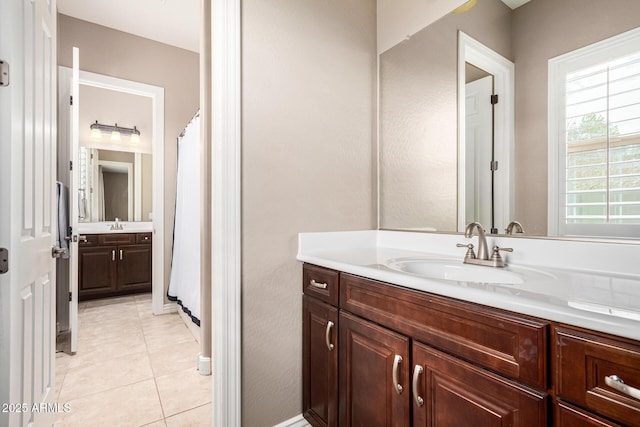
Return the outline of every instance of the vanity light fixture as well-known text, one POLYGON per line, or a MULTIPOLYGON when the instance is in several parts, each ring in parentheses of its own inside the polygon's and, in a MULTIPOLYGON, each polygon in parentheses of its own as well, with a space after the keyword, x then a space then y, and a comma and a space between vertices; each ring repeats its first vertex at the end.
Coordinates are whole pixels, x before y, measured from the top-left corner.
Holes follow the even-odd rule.
POLYGON ((120 127, 116 124, 112 126, 113 125, 108 125, 100 124, 97 120, 92 124, 90 126, 92 139, 102 139, 102 132, 110 132, 110 137, 111 141, 116 142, 121 142, 121 135, 130 136, 129 142, 135 144, 140 143, 140 132, 135 125, 133 128, 120 127))
POLYGON ((458 14, 466 12, 470 10, 476 5, 477 1, 478 0, 470 0, 453 10, 453 14, 458 14))

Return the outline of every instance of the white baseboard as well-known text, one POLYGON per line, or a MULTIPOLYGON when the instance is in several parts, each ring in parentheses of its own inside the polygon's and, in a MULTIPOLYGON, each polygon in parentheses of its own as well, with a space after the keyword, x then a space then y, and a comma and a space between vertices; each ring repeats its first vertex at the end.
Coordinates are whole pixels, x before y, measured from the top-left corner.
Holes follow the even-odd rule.
POLYGON ((200 374, 204 376, 211 375, 211 358, 209 357, 203 357, 199 352, 197 360, 197 368, 200 374))
POLYGON ((165 303, 162 308, 162 313, 160 314, 168 314, 173 313, 178 311, 178 307, 177 304, 172 302, 173 303, 165 303))
POLYGON ((299 415, 288 420, 282 422, 272 427, 311 427, 309 423, 304 419, 302 414, 299 415))

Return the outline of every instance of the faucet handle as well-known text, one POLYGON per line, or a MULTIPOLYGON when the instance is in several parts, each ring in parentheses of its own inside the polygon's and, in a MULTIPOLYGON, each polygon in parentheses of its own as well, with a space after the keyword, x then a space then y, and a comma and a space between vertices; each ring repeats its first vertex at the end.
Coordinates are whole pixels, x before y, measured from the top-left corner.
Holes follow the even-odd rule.
POLYGON ((501 248, 496 245, 493 247, 493 251, 491 256, 490 261, 494 262, 495 266, 498 267, 504 267, 504 262, 499 252, 502 251, 509 252, 513 252, 513 248, 501 248))
POLYGON ((463 244, 459 243, 455 245, 458 247, 464 247, 468 248, 468 249, 465 255, 465 260, 470 259, 476 259, 476 255, 473 249, 474 248, 473 244, 469 243, 470 244, 463 244))

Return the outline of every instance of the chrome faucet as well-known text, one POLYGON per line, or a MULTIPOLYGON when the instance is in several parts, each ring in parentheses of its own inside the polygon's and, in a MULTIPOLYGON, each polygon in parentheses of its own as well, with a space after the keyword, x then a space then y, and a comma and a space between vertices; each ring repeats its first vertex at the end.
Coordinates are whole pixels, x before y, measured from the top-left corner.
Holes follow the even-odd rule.
POLYGON ((472 244, 457 244, 458 247, 467 247, 468 249, 464 259, 464 263, 478 265, 497 267, 501 268, 505 266, 504 261, 500 254, 500 251, 512 252, 513 248, 501 248, 497 246, 493 246, 492 256, 489 258, 485 231, 482 225, 477 222, 473 222, 466 226, 465 235, 466 238, 471 238, 475 229, 477 230, 478 238, 478 247, 479 245, 477 256, 474 253, 472 244))
POLYGON ((521 223, 517 221, 511 221, 505 230, 506 235, 512 235, 515 228, 515 233, 518 233, 523 234, 524 230, 521 223))

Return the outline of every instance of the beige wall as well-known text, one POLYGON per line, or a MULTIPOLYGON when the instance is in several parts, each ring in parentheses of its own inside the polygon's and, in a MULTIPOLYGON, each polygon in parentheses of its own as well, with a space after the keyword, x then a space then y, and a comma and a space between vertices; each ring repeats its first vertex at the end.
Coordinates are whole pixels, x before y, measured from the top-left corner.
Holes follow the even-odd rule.
POLYGON ((80 69, 87 71, 158 86, 165 88, 165 168, 164 172, 165 206, 164 210, 165 260, 165 288, 168 286, 176 186, 176 157, 177 149, 176 138, 197 110, 199 105, 199 59, 196 53, 153 41, 59 14, 58 19, 58 65, 72 67, 72 47, 77 46, 80 50, 80 69))
POLYGON ((374 132, 376 72, 376 51, 375 2, 368 0, 333 1, 263 0, 244 0, 242 4, 242 205, 242 300, 243 346, 242 375, 243 427, 270 426, 300 413, 302 404, 301 263, 295 260, 298 232, 363 229, 375 228, 375 163, 374 132))
POLYGON ((428 1, 420 0, 377 0, 377 50, 379 54, 383 52, 404 40, 406 37, 411 36, 420 30, 467 1, 468 0, 432 0, 428 1))
POLYGON ((511 59, 510 24, 511 10, 499 0, 486 0, 478 3, 471 12, 460 14, 449 14, 380 55, 380 222, 381 228, 429 228, 441 231, 455 231, 457 227, 458 124, 457 119, 457 78, 458 30, 461 30, 506 57, 511 59))
POLYGON ((640 25, 640 2, 636 0, 535 0, 516 10, 513 15, 513 47, 515 54, 516 74, 516 106, 515 110, 516 130, 515 168, 516 172, 516 201, 514 217, 526 225, 526 231, 531 234, 547 234, 547 121, 547 68, 549 59, 634 28, 640 25))

